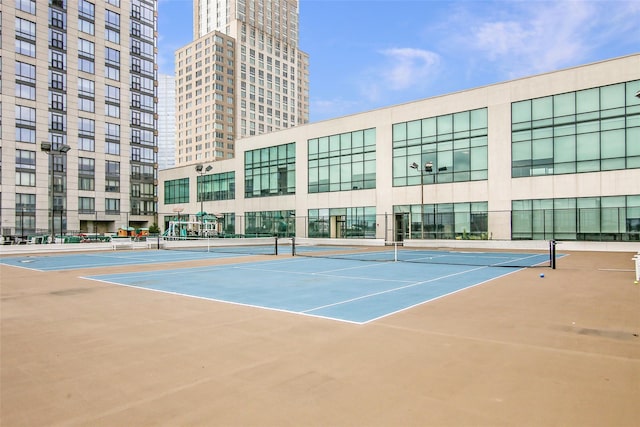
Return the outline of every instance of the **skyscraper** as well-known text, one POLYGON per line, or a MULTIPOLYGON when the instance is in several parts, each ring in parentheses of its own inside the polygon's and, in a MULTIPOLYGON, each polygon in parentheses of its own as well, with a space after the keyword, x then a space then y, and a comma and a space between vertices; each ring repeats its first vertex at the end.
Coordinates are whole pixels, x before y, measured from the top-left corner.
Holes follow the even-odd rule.
POLYGON ((194 41, 176 52, 176 165, 194 164, 234 157, 235 143, 241 138, 307 123, 309 115, 308 84, 308 55, 298 48, 298 0, 194 0, 194 41))
POLYGON ((176 132, 175 115, 175 79, 173 75, 159 74, 158 79, 158 168, 162 170, 175 166, 175 136, 176 132))
POLYGON ((33 0, 13 0, 2 3, 2 76, 1 209, 2 235, 25 235, 71 232, 97 233, 112 232, 121 227, 146 228, 156 219, 157 146, 157 0, 51 0, 44 2, 33 0))

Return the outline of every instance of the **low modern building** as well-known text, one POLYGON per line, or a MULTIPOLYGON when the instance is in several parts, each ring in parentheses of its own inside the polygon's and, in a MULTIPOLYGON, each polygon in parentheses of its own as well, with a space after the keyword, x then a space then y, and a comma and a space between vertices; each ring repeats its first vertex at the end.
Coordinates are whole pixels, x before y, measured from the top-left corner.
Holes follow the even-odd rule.
POLYGON ((640 53, 628 56, 464 91, 246 138, 237 148, 237 158, 164 170, 159 175, 159 224, 163 230, 179 215, 194 221, 217 222, 219 232, 252 236, 272 235, 306 237, 383 239, 387 242, 420 239, 566 240, 583 241, 639 241, 640 233, 640 53))

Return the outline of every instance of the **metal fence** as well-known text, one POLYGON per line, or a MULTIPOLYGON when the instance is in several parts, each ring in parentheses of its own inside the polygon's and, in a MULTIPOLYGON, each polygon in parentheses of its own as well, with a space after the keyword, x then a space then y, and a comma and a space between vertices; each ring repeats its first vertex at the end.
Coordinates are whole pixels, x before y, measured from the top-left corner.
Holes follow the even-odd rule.
MULTIPOLYGON (((130 214, 103 212, 84 213, 76 211, 54 210, 53 233, 56 237, 75 236, 97 239, 101 236, 121 235, 134 237, 157 224, 162 235, 167 229, 170 221, 176 221, 192 227, 187 233, 198 235, 204 222, 214 223, 215 236, 224 237, 289 237, 363 239, 383 239, 387 241, 397 241, 420 239, 488 240, 500 235, 502 239, 521 240, 640 241, 640 214, 636 208, 576 208, 515 211, 458 212, 429 213, 401 212, 359 216, 339 215, 316 217, 295 215, 293 211, 255 212, 243 215, 228 213, 215 216, 202 216, 197 212, 160 212, 153 216, 153 220, 130 214), (67 224, 80 224, 72 229, 67 224)), ((28 241, 51 239, 50 211, 30 209, 19 210, 5 208, 0 210, 1 231, 4 243, 16 243, 28 241)))

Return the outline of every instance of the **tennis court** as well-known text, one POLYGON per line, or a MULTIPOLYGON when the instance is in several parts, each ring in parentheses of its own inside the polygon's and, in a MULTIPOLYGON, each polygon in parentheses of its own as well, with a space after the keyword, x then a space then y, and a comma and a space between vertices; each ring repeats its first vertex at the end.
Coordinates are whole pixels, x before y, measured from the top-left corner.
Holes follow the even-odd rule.
POLYGON ((4 426, 110 426, 123 425, 262 426, 266 425, 345 426, 458 426, 475 425, 508 426, 635 426, 640 416, 636 390, 640 379, 640 321, 638 309, 640 287, 634 284, 632 253, 569 251, 555 269, 473 266, 403 262, 376 262, 290 256, 284 249, 279 256, 263 256, 148 250, 101 253, 110 262, 87 269, 95 253, 3 258, 0 264, 1 376, 0 424, 4 426), (32 259, 30 263, 9 260, 32 259))
POLYGON ((268 255, 276 253, 277 248, 275 239, 264 238, 266 239, 244 239, 236 241, 223 241, 219 239, 205 239, 201 242, 197 241, 179 241, 161 250, 121 250, 83 253, 73 253, 62 255, 32 255, 0 258, 0 264, 9 265, 41 271, 53 271, 70 270, 84 268, 112 267, 133 265, 162 264, 222 258, 229 258, 264 254, 268 255))
POLYGON ((450 265, 433 265, 427 266, 414 264, 370 262, 322 258, 311 260, 296 257, 280 260, 219 266, 134 273, 122 273, 86 277, 93 280, 212 300, 356 323, 365 323, 477 285, 515 271, 518 268, 450 265))

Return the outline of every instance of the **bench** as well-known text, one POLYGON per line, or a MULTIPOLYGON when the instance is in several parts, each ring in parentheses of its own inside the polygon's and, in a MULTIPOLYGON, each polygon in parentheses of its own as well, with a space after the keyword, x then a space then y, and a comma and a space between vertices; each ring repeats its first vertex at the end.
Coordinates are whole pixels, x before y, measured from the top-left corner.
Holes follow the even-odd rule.
POLYGON ((111 244, 112 250, 125 249, 132 249, 133 247, 133 241, 129 238, 112 238, 111 240, 111 244))

